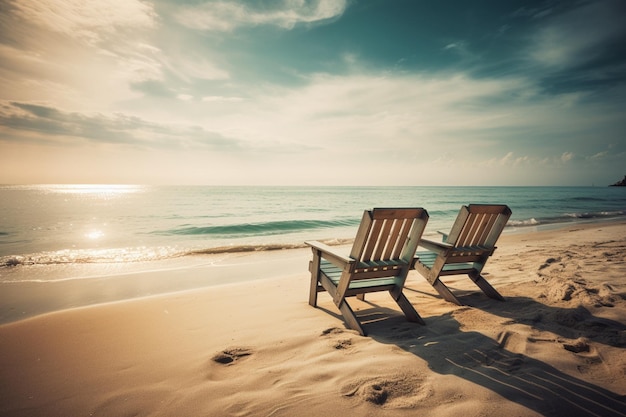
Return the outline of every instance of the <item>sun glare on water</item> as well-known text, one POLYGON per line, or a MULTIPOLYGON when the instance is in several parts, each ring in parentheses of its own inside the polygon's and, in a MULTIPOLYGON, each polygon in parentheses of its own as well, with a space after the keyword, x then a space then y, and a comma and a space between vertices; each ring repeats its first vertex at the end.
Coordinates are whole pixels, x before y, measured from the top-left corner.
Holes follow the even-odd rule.
POLYGON ((104 233, 100 230, 94 230, 89 232, 84 236, 91 240, 96 240, 104 236, 104 233))
POLYGON ((59 184, 57 185, 50 185, 45 187, 50 191, 59 193, 76 194, 108 195, 124 194, 136 192, 141 190, 143 187, 139 185, 111 184, 59 184))

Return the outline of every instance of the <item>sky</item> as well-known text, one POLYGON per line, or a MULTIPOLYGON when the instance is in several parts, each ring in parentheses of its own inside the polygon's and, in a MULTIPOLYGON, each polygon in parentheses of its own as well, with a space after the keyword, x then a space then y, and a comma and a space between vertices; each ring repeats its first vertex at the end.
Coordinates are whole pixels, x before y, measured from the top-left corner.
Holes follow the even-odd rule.
POLYGON ((0 184, 51 183, 191 184, 214 185, 589 185, 604 186, 621 180, 626 174, 626 2, 622 0, 566 1, 366 0, 0 0, 0 184))

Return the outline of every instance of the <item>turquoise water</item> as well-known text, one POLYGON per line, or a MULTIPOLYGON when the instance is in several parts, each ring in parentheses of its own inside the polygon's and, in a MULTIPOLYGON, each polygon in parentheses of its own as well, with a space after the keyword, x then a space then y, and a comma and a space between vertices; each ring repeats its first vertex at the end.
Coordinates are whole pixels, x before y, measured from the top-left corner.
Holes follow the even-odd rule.
POLYGON ((505 232, 540 226, 622 217, 626 216, 626 188, 622 187, 250 187, 33 185, 29 186, 0 186, 0 267, 13 268, 20 265, 142 261, 213 252, 274 249, 302 246, 304 240, 328 240, 353 238, 364 209, 376 207, 425 207, 431 215, 425 235, 435 235, 437 230, 448 230, 455 218, 461 205, 471 203, 508 204, 514 213, 505 232))

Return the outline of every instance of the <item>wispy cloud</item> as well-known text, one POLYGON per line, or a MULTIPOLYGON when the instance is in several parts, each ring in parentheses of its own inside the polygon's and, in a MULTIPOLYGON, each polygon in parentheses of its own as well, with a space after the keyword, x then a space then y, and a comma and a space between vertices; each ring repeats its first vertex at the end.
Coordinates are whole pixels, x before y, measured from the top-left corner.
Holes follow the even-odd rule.
POLYGON ((159 19, 151 3, 138 0, 9 0, 0 27, 0 55, 5 58, 0 66, 0 78, 10 93, 2 98, 17 100, 55 101, 60 106, 90 107, 103 108, 118 100, 128 99, 134 94, 130 87, 134 83, 163 77, 161 50, 149 42, 150 32, 158 28, 159 19))
MULTIPOLYGON (((103 144, 110 143, 149 148, 172 148, 191 147, 227 151, 239 148, 238 141, 207 130, 197 126, 178 126, 146 121, 138 117, 121 114, 106 115, 100 114, 86 114, 74 112, 67 112, 48 106, 29 103, 7 102, 0 104, 0 125, 5 131, 9 130, 35 133, 29 139, 59 146, 72 146, 77 143, 91 142, 103 144)), ((28 140, 29 136, 23 136, 20 141, 28 140)))
POLYGON ((558 16, 554 16, 535 36, 530 56, 537 62, 550 68, 560 69, 579 66, 594 60, 603 54, 610 52, 605 49, 606 45, 617 40, 626 34, 626 27, 622 18, 626 15, 626 7, 623 1, 617 0, 592 1, 579 8, 575 8, 558 16))
POLYGON ((475 62, 479 60, 480 56, 471 50, 466 41, 457 41, 449 43, 444 46, 443 50, 448 52, 455 53, 461 59, 464 64, 470 64, 475 62))
POLYGON ((563 172, 582 172, 583 167, 622 169, 626 149, 623 81, 626 58, 618 52, 626 33, 621 21, 626 9, 622 0, 543 2, 539 8, 513 10, 506 2, 488 10, 461 1, 454 10, 418 2, 403 2, 405 14, 383 2, 356 2, 352 0, 175 1, 121 0, 5 0, 0 19, 0 144, 0 168, 19 156, 21 143, 45 156, 53 148, 56 158, 90 153, 127 160, 131 172, 136 160, 159 155, 152 175, 161 174, 160 165, 185 167, 188 174, 223 169, 244 181, 234 167, 254 167, 256 181, 307 180, 306 170, 322 166, 319 182, 365 183, 361 171, 365 168, 380 183, 394 183, 398 169, 409 179, 417 174, 428 183, 458 183, 461 172, 472 172, 475 183, 545 182, 543 171, 572 182, 563 172), (432 25, 415 25, 416 10, 432 12, 432 25), (457 25, 442 24, 450 17, 457 25))
POLYGON ((151 3, 138 0, 41 0, 37 1, 27 0, 25 1, 16 1, 12 3, 16 10, 16 14, 29 21, 51 30, 92 44, 102 42, 107 35, 113 35, 119 30, 143 28, 156 26, 157 16, 151 3))
POLYGON ((563 163, 566 163, 574 159, 575 158, 575 154, 571 152, 564 152, 561 156, 561 158, 560 158, 563 163))
POLYGON ((252 7, 252 5, 239 2, 221 1, 213 1, 197 6, 187 7, 178 12, 176 16, 179 22, 191 28, 209 31, 230 31, 239 27, 268 25, 286 29, 291 29, 298 24, 304 23, 308 24, 329 21, 342 15, 348 5, 347 0, 284 0, 271 2, 265 7, 252 7))

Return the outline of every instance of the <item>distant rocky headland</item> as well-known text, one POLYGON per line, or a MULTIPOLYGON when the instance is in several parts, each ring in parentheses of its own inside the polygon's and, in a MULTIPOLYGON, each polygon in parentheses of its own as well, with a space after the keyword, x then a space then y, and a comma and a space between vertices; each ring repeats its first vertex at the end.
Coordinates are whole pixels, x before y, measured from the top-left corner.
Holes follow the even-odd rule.
POLYGON ((624 176, 624 179, 613 184, 610 185, 612 186, 626 186, 626 176, 624 176))

